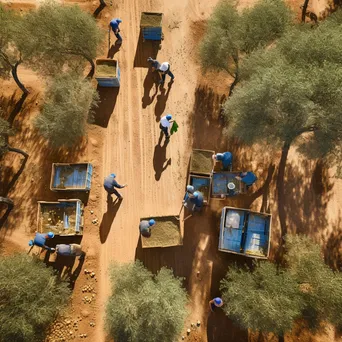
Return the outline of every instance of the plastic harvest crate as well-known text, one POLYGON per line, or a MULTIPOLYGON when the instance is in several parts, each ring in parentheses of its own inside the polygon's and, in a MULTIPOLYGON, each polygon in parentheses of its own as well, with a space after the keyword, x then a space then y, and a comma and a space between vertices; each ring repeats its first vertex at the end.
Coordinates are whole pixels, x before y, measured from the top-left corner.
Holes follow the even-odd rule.
POLYGON ((92 178, 93 168, 92 164, 88 163, 75 163, 71 164, 61 163, 52 163, 52 169, 50 185, 50 189, 53 191, 89 191, 91 188, 91 182, 92 178))
POLYGON ((58 202, 54 202, 38 201, 38 213, 37 215, 38 231, 42 233, 52 232, 56 235, 62 236, 83 235, 83 210, 84 206, 80 199, 59 199, 58 202))
POLYGON ((104 87, 120 87, 120 80, 121 74, 118 61, 111 59, 106 59, 108 58, 104 59, 97 59, 95 65, 96 63, 95 74, 95 78, 97 81, 99 86, 104 87), (116 69, 115 75, 113 76, 103 76, 98 74, 97 69, 98 65, 103 64, 105 63, 108 64, 112 64, 116 69))
POLYGON ((162 18, 163 14, 161 13, 147 12, 142 12, 141 17, 141 28, 144 41, 145 40, 153 40, 158 41, 162 40, 163 36, 162 31, 162 18), (148 23, 144 23, 143 19, 149 16, 154 17, 156 17, 154 21, 159 23, 154 26, 151 25, 151 27, 148 23))

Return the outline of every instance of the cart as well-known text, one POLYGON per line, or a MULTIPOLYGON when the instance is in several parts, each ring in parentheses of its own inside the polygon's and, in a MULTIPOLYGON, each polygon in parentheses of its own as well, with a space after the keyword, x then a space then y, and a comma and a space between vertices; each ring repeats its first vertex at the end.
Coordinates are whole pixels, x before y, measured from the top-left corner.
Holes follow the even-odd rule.
POLYGON ((52 169, 50 185, 50 189, 53 191, 89 191, 91 188, 91 182, 92 178, 93 168, 92 164, 88 163, 74 163, 70 164, 62 163, 52 163, 52 169))
MULTIPOLYGON (((153 217, 156 223, 151 229, 151 237, 145 237, 141 235, 142 248, 167 247, 183 245, 183 241, 181 232, 180 223, 179 219, 174 216, 163 216, 159 217, 153 217)), ((149 221, 152 217, 147 218, 140 219, 149 221)))
POLYGON ((228 197, 237 196, 235 195, 243 194, 247 192, 247 186, 240 179, 236 178, 241 172, 236 171, 234 172, 228 172, 222 171, 220 172, 215 172, 212 174, 211 191, 211 198, 220 199, 225 199, 228 197))
POLYGON ((255 212, 247 209, 240 209, 232 207, 224 207, 222 211, 220 225, 219 245, 218 246, 219 251, 241 255, 252 258, 267 259, 270 252, 271 226, 271 214, 255 212))
POLYGON ((164 36, 162 30, 162 21, 163 15, 162 13, 148 12, 142 12, 141 15, 141 19, 140 26, 142 33, 143 41, 144 43, 147 39, 148 40, 159 42, 159 50, 161 47, 161 42, 164 38, 164 36))
POLYGON ((60 199, 56 202, 38 201, 38 212, 37 216, 38 226, 38 231, 42 233, 53 232, 55 235, 64 236, 83 235, 83 210, 84 206, 80 199, 60 199))
POLYGON ((97 81, 99 86, 104 87, 120 87, 120 77, 121 75, 118 61, 108 58, 104 58, 100 59, 96 59, 95 66, 96 64, 95 71, 95 78, 97 81))

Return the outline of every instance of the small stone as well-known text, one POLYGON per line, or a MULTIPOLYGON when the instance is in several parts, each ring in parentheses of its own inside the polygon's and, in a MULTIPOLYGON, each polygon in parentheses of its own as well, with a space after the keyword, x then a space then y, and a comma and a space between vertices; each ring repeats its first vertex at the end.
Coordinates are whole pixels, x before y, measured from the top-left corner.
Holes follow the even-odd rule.
POLYGON ((187 329, 187 334, 189 335, 191 331, 190 329, 187 329))
POLYGON ((94 212, 95 211, 91 210, 90 213, 93 214, 94 212))
POLYGON ((73 331, 69 331, 69 334, 72 335, 73 333, 73 331))
POLYGON ((95 275, 95 273, 93 271, 90 276, 93 278, 95 275))
POLYGON ((88 337, 87 336, 86 332, 84 335, 84 338, 88 337))
POLYGON ((198 328, 201 324, 201 323, 198 319, 197 324, 198 328))
POLYGON ((83 317, 88 317, 90 315, 89 311, 85 310, 83 310, 82 309, 81 314, 83 317))
POLYGON ((185 340, 185 336, 182 336, 182 340, 185 340))

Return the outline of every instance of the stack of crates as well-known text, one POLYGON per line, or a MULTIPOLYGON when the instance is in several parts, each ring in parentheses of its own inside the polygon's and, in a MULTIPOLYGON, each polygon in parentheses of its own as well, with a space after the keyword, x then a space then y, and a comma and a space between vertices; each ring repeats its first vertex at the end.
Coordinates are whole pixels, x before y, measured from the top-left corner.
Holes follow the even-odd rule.
POLYGON ((147 12, 142 12, 141 17, 141 24, 140 26, 142 31, 143 39, 145 40, 149 40, 160 41, 163 39, 162 26, 162 18, 163 14, 161 13, 147 12))

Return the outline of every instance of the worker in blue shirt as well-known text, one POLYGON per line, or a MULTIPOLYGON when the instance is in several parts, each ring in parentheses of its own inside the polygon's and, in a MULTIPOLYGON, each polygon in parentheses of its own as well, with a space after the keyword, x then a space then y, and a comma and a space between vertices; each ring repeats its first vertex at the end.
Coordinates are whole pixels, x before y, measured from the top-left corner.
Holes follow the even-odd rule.
POLYGON ((151 229, 155 224, 156 223, 154 219, 150 219, 149 221, 145 220, 142 220, 139 225, 139 229, 142 236, 146 237, 150 237, 151 235, 151 229))
POLYGON ((249 171, 250 172, 241 172, 239 176, 236 176, 236 178, 241 180, 241 182, 245 183, 247 187, 247 188, 251 186, 255 183, 258 178, 257 177, 254 173, 249 171))
POLYGON ((216 161, 220 161, 222 162, 223 170, 225 171, 229 171, 227 170, 231 169, 233 160, 233 156, 231 152, 226 152, 222 153, 218 153, 215 155, 213 155, 214 164, 216 161))
POLYGON ((29 246, 33 247, 34 246, 42 247, 43 248, 48 250, 52 252, 56 251, 55 250, 54 248, 51 248, 45 245, 47 239, 51 239, 54 238, 54 233, 50 232, 46 233, 39 233, 37 231, 34 239, 29 241, 29 246))
POLYGON ((187 202, 190 198, 192 198, 195 191, 194 187, 191 185, 187 185, 186 190, 186 192, 183 199, 183 203, 187 202))
POLYGON ((217 297, 209 301, 209 306, 211 311, 214 312, 215 308, 222 307, 223 305, 223 300, 219 297, 217 297))
POLYGON ((104 183, 104 187, 108 194, 108 196, 112 196, 110 195, 115 194, 118 198, 120 200, 124 199, 116 189, 117 188, 121 189, 127 186, 127 184, 121 185, 115 180, 116 176, 113 172, 112 174, 111 174, 105 178, 104 183))
POLYGON ((120 32, 119 25, 122 21, 122 20, 118 18, 115 18, 111 20, 109 25, 112 30, 113 30, 114 34, 115 35, 117 39, 117 43, 120 44, 122 43, 122 38, 119 32, 120 32))
POLYGON ((189 210, 194 211, 200 211, 203 205, 203 194, 201 193, 202 192, 196 191, 192 194, 186 194, 185 196, 189 195, 188 196, 187 200, 184 202, 183 202, 185 207, 189 210))

